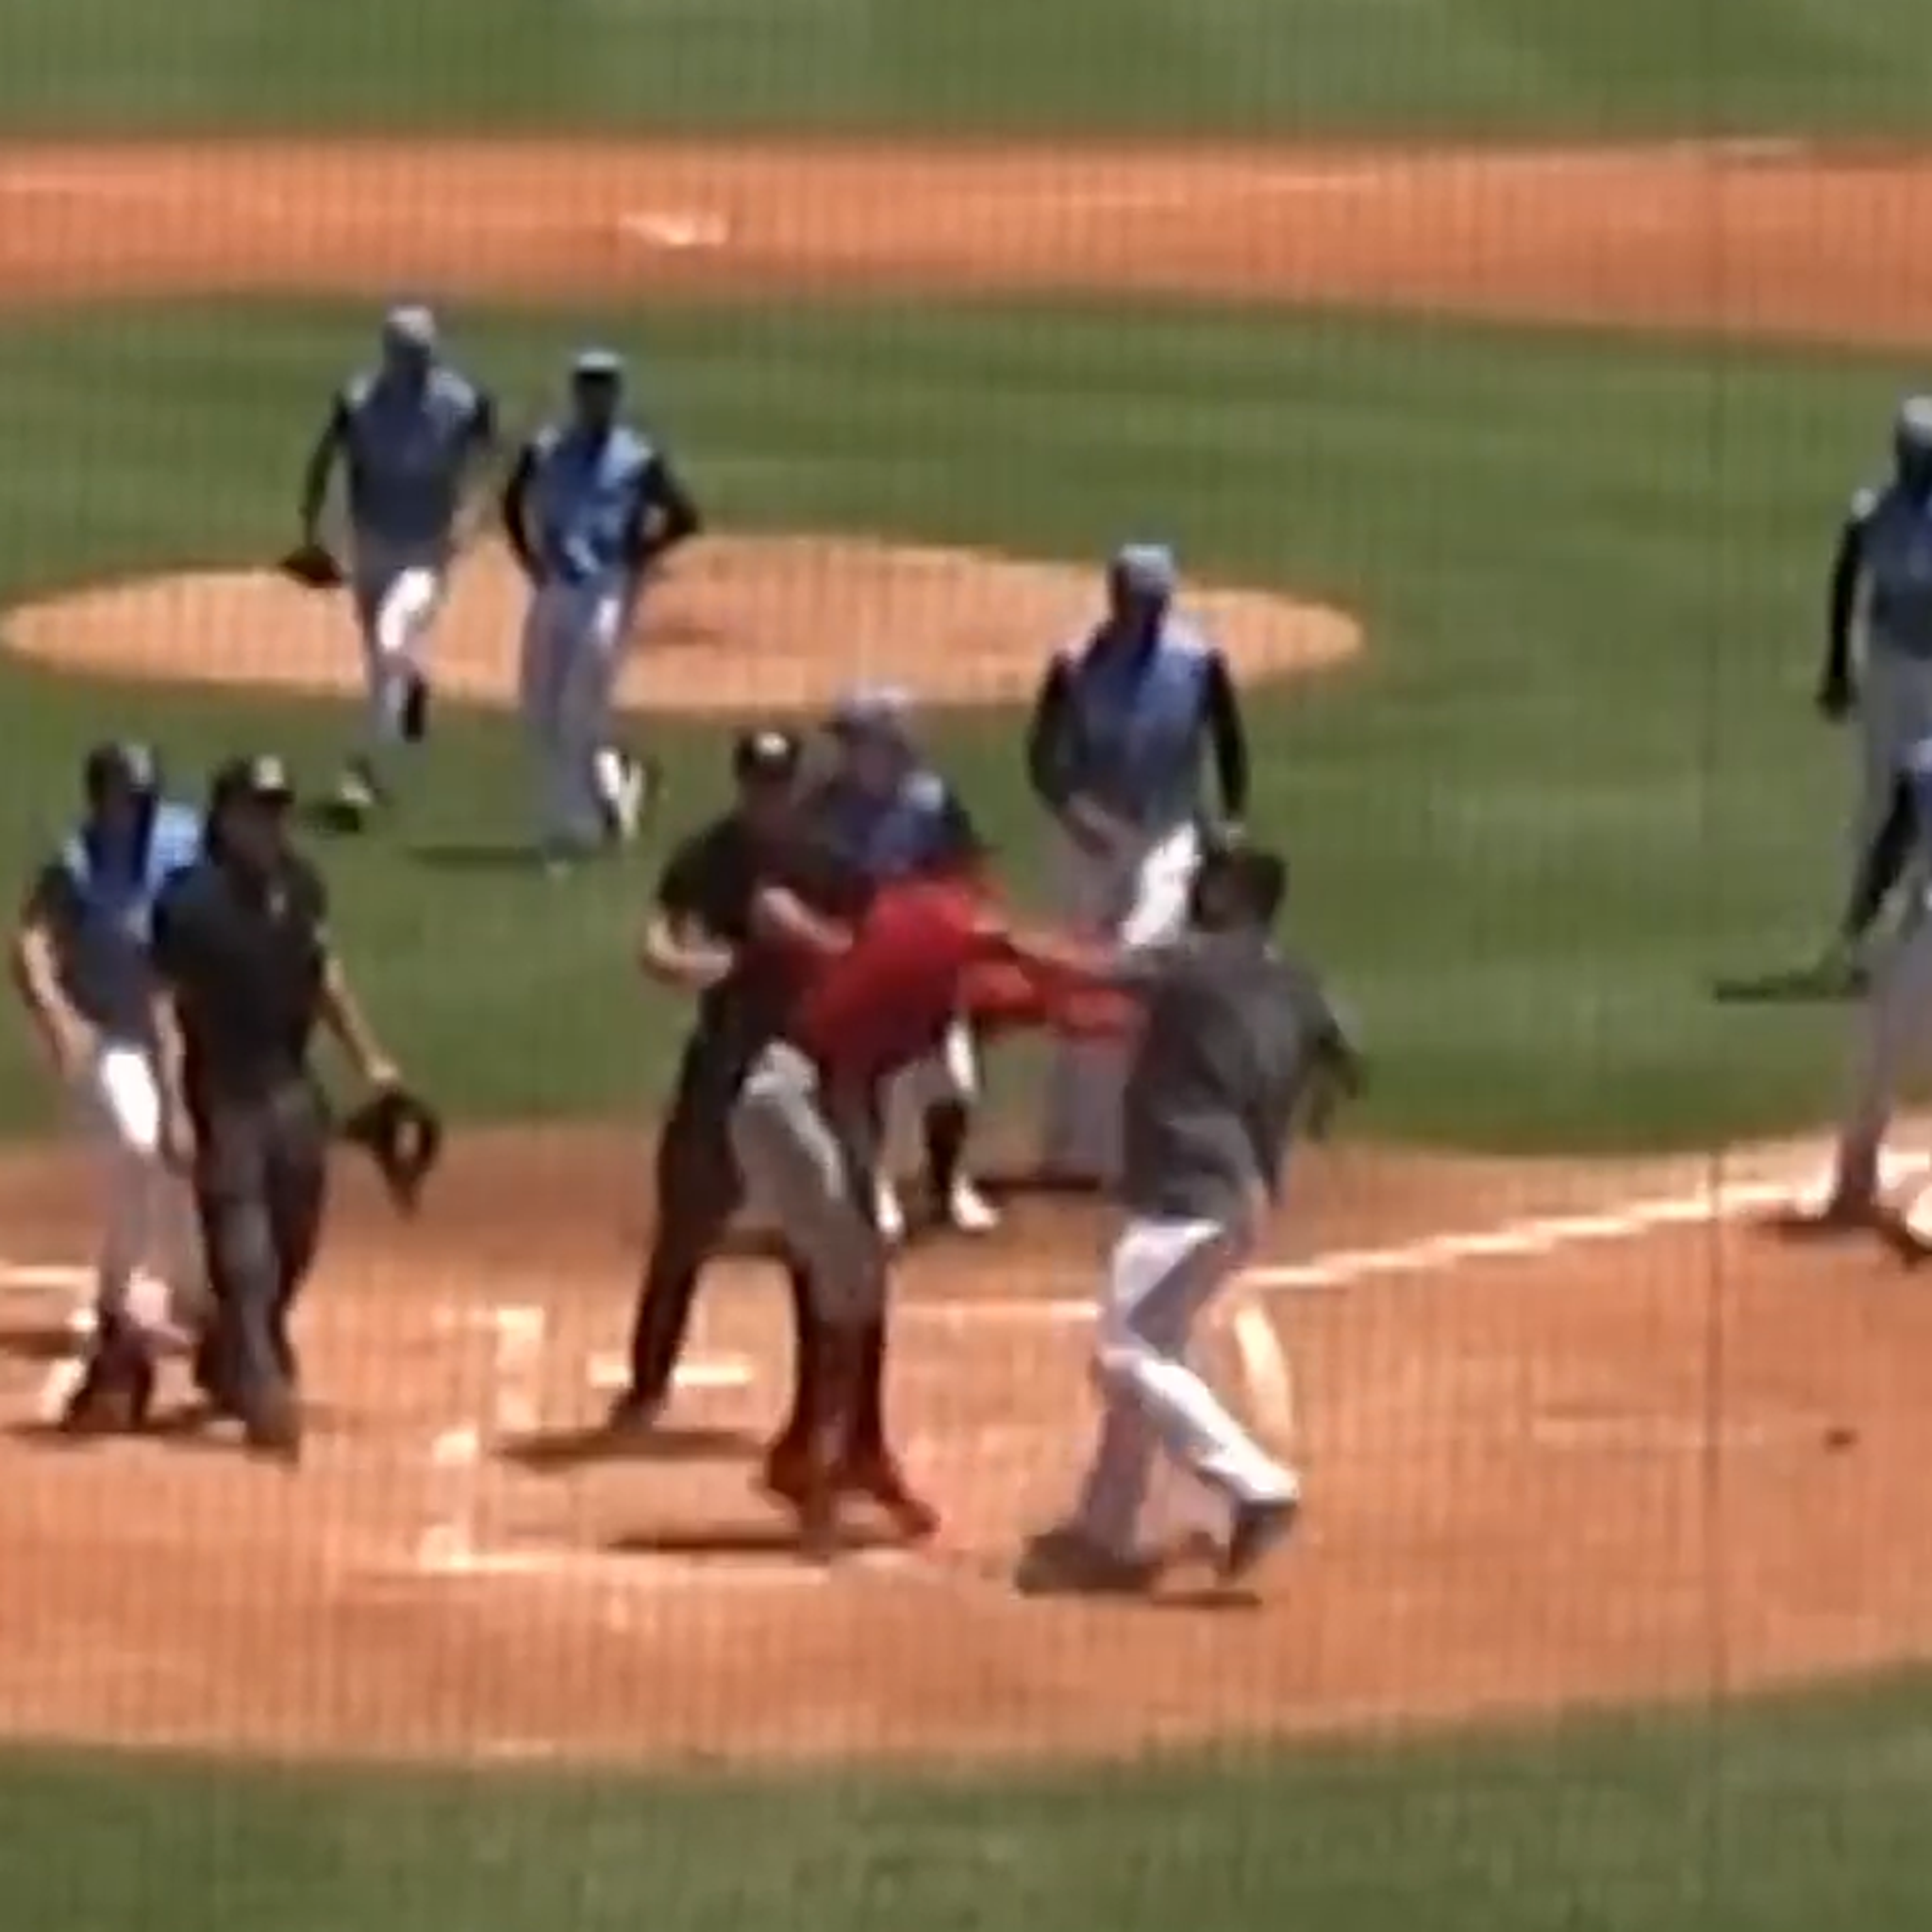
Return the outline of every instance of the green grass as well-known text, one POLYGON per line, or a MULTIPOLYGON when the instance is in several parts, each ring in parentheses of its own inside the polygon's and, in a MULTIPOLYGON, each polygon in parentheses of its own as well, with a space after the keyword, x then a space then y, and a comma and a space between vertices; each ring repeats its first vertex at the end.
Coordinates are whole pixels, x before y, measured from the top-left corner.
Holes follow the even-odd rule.
MULTIPOLYGON (((1362 1011, 1380 1077, 1367 1124, 1381 1132, 1518 1146, 1640 1145, 1777 1128, 1830 1105, 1844 1023, 1833 1012, 1714 1010, 1704 991, 1710 974, 1779 962, 1813 943, 1836 908, 1851 759, 1807 711, 1823 566, 1845 489, 1880 447, 1891 387, 1885 370, 1481 330, 1097 307, 661 315, 617 327, 641 355, 644 388, 723 525, 864 528, 1090 558, 1124 531, 1164 525, 1201 575, 1296 586, 1360 611, 1372 640, 1364 665, 1324 682, 1256 693, 1260 810, 1296 855, 1304 932, 1362 1011)), ((67 581, 270 552, 287 534, 293 465, 330 377, 361 344, 361 312, 245 308, 52 318, 0 332, 0 445, 63 453, 0 471, 0 602, 67 581)), ((337 859, 350 951, 387 1029, 422 1075, 463 1108, 507 1114, 637 1107, 661 1071, 676 1015, 633 983, 625 950, 648 874, 617 870, 558 893, 526 877, 432 871, 381 841, 337 859)), ((9 666, 0 670, 10 758, 0 793, 0 844, 26 857, 70 798, 74 756, 92 733, 144 723, 191 761, 252 734, 284 742, 318 778, 347 727, 345 711, 146 691, 117 697, 9 666)), ((418 841, 515 837, 527 791, 509 722, 453 722, 441 737, 418 841)), ((973 715, 947 726, 939 747, 999 839, 1025 859, 1037 841, 1010 721, 973 715)), ((558 346, 551 324, 466 318, 465 345, 511 391, 538 393, 558 346)), ((664 739, 683 817, 717 796, 718 735, 686 730, 664 739)), ((11 1034, 0 1049, 0 1091, 16 1124, 39 1093, 11 1034)))
POLYGON ((1576 1724, 1518 1740, 1462 1740, 1404 1750, 1355 1747, 1120 1767, 1100 1774, 921 1778, 848 1770, 802 1782, 279 1773, 128 1759, 20 1757, 0 1764, 0 1875, 10 1924, 108 1932, 1268 1932, 1296 1924, 1355 1932, 1901 1932, 1932 1912, 1922 1824, 1932 1792, 1932 1704, 1922 1677, 1866 1691, 1724 1713, 1576 1724))
POLYGON ((0 129, 43 132, 381 125, 405 129, 596 128, 1078 129, 1306 135, 1342 130, 1583 133, 1751 130, 1922 133, 1932 51, 1919 0, 354 0, 303 7, 281 0, 63 0, 57 7, 8 0, 0 9, 0 129))

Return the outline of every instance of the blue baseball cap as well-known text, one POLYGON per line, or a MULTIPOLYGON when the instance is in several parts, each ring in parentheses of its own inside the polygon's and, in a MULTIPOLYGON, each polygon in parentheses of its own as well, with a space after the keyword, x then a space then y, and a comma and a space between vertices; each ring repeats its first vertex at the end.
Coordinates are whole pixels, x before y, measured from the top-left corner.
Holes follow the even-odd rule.
POLYGON ((1136 541, 1118 547, 1110 562, 1110 570, 1124 587, 1143 598, 1160 600, 1171 599, 1177 586, 1178 575, 1174 554, 1167 544, 1136 541))

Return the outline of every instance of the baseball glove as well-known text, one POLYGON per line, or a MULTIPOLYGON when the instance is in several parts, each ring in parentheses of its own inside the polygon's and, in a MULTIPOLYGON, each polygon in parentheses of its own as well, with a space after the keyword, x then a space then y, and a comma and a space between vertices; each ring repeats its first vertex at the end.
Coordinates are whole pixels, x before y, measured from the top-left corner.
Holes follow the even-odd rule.
POLYGON ((305 588, 315 590, 339 588, 345 580, 341 566, 331 551, 320 541, 305 541, 295 546, 278 560, 276 567, 281 574, 305 588))
POLYGON ((440 1115, 428 1103, 406 1089, 395 1086, 377 1092, 341 1121, 339 1135, 348 1144, 361 1148, 372 1157, 398 1211, 407 1215, 416 1212, 423 1189, 441 1158, 444 1131, 440 1115))

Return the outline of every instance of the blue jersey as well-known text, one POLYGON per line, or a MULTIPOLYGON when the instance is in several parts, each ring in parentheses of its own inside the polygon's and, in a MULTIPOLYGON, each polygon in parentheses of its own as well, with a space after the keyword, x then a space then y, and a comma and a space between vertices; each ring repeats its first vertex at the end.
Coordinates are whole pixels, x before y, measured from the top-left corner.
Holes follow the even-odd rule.
POLYGON ((394 383, 380 374, 360 375, 345 385, 338 399, 333 425, 344 465, 351 523, 358 536, 391 548, 432 551, 448 542, 460 505, 463 481, 475 452, 494 438, 493 408, 488 397, 458 373, 440 365, 432 368, 420 391, 394 383))
POLYGON ((965 808, 940 774, 924 767, 908 774, 891 793, 880 794, 836 777, 815 792, 807 808, 816 834, 824 839, 838 857, 876 884, 952 865, 976 850, 976 836, 965 808))
POLYGON ((527 481, 524 498, 525 522, 543 578, 591 587, 625 588, 640 569, 640 532, 653 502, 659 458, 650 440, 621 424, 600 438, 591 438, 570 427, 541 431, 527 452, 527 481))
POLYGON ((1066 706, 1062 725, 1071 740, 1061 753, 1070 787, 1128 824, 1154 830, 1182 823, 1201 810, 1210 679, 1217 658, 1213 648, 1188 625, 1170 616, 1150 649, 1140 649, 1114 639, 1105 627, 1063 657, 1066 706))
POLYGON ((200 859, 203 821, 192 808, 162 801, 155 809, 145 845, 129 866, 106 866, 84 829, 77 830, 62 843, 52 872, 64 881, 66 917, 59 936, 62 988, 83 1017, 114 1038, 144 1040, 149 1030, 149 1007, 153 987, 148 952, 155 904, 168 882, 200 859))
POLYGON ((1851 513, 1870 640, 1915 658, 1932 659, 1932 505, 1894 485, 1882 490, 1862 491, 1854 499, 1851 513))

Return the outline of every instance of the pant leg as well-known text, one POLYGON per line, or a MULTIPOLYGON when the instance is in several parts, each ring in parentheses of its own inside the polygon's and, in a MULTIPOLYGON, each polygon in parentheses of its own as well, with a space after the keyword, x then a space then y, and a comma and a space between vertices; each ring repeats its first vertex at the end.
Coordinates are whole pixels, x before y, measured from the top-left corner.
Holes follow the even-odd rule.
POLYGON ((617 677, 629 629, 630 599, 625 589, 587 591, 579 598, 559 700, 559 784, 568 791, 571 835, 581 842, 593 843, 607 836, 616 800, 608 794, 599 757, 610 747, 617 677))
POLYGON ((549 583, 534 591, 525 616, 521 643, 518 705, 531 760, 535 813, 540 842, 547 846, 563 846, 570 839, 571 791, 562 748, 562 714, 564 684, 569 662, 571 601, 568 587, 549 583))
POLYGON ((206 1377, 226 1405, 244 1415, 258 1412, 285 1391, 286 1377, 278 1338, 283 1283, 269 1182, 271 1130, 267 1110, 258 1103, 209 1104, 196 1122, 198 1141, 194 1191, 214 1309, 209 1344, 202 1356, 206 1377))
MULTIPOLYGON (((1234 1504, 1281 1501, 1299 1492, 1295 1475, 1275 1462, 1186 1361, 1194 1324, 1238 1266, 1245 1249, 1230 1230, 1214 1223, 1134 1221, 1124 1229, 1112 1256, 1094 1357, 1094 1373, 1112 1422, 1116 1408, 1137 1412, 1147 1432, 1176 1463, 1234 1504)), ((1127 1549, 1147 1477, 1144 1442, 1135 1441, 1131 1422, 1123 1421, 1111 1445, 1106 1432, 1082 1498, 1082 1525, 1109 1548, 1127 1549), (1121 1447, 1121 1438, 1136 1442, 1137 1457, 1121 1447), (1142 1494, 1132 1494, 1129 1484, 1138 1477, 1142 1494)))
POLYGON ((445 573, 439 563, 425 558, 375 553, 365 560, 358 555, 353 588, 364 661, 367 713, 364 758, 373 774, 385 781, 392 776, 396 754, 408 741, 407 721, 417 685, 424 679, 429 638, 445 592, 445 573))
POLYGON ((88 1074, 84 1102, 91 1137, 96 1145, 101 1189, 101 1226, 96 1273, 96 1313, 103 1325, 122 1319, 135 1277, 154 1259, 163 1235, 170 1177, 160 1158, 161 1097, 152 1060, 139 1045, 109 1041, 104 1044, 88 1074))
POLYGON ((729 1133, 730 1093, 717 1091, 702 1067, 693 1069, 688 1060, 674 1105, 660 1131, 656 1157, 656 1224, 636 1308, 630 1345, 630 1393, 654 1405, 669 1395, 703 1267, 718 1246, 741 1202, 743 1192, 729 1133))
POLYGON ((1837 1184, 1842 1193, 1869 1196, 1876 1187, 1878 1158, 1897 1103, 1901 1083, 1923 1060, 1932 1041, 1932 922, 1921 917, 1910 924, 1899 945, 1885 958, 1857 1021, 1849 1095, 1839 1141, 1837 1184))
POLYGON ((274 1352, 282 1375, 292 1384, 298 1377, 297 1358, 289 1325, 319 1251, 327 1202, 328 1120, 318 1091, 305 1081, 281 1090, 268 1106, 269 1157, 267 1177, 267 1202, 275 1256, 276 1291, 273 1332, 274 1352))

